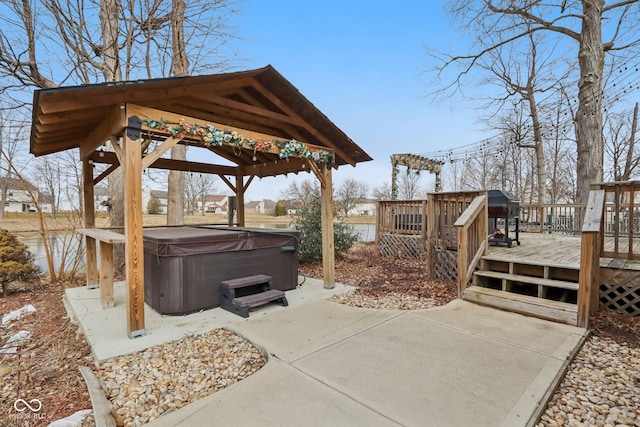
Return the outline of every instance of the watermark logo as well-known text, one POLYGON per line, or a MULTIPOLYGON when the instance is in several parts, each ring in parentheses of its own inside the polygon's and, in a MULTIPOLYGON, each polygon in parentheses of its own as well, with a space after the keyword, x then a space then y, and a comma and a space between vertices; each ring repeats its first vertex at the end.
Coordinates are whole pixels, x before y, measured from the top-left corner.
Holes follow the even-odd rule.
POLYGON ((14 418, 22 420, 32 420, 45 419, 46 415, 41 412, 43 406, 41 400, 35 398, 27 401, 26 399, 19 398, 14 401, 13 408, 17 411, 13 415, 14 418))
POLYGON ((19 412, 24 412, 28 409, 33 413, 39 412, 42 408, 42 402, 38 399, 32 399, 28 402, 22 398, 18 398, 14 403, 14 409, 19 412))

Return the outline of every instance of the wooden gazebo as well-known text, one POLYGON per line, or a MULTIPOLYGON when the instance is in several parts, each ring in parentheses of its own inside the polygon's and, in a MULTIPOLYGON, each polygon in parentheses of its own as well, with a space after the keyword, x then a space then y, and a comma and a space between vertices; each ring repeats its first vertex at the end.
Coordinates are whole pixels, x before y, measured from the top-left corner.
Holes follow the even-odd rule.
MULTIPOLYGON (((85 227, 94 228, 93 190, 95 185, 119 167, 123 166, 125 228, 124 232, 127 303, 127 329, 130 337, 144 334, 144 291, 142 201, 142 174, 145 169, 152 168, 216 174, 233 190, 237 198, 237 224, 244 226, 244 193, 254 178, 304 172, 314 172, 321 184, 322 206, 324 286, 330 288, 335 284, 333 230, 332 169, 372 159, 270 65, 260 69, 224 74, 121 82, 38 90, 34 94, 30 152, 37 156, 78 148, 83 169, 85 227), (162 156, 177 144, 207 150, 231 162, 236 166, 174 160, 162 156), (110 165, 98 176, 94 176, 93 163, 110 165), (108 142, 114 151, 105 151, 104 147, 108 142)), ((87 268, 88 282, 97 281, 96 239, 87 235, 87 268)))

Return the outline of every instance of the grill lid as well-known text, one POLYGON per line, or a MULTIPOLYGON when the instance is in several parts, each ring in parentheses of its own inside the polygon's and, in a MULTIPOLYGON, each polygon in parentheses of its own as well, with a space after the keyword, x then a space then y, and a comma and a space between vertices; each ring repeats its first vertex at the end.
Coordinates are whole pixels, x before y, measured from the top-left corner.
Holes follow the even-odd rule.
POLYGON ((488 207, 497 207, 502 206, 506 207, 507 204, 514 203, 519 204, 519 199, 513 195, 503 190, 496 189, 488 191, 488 207))
POLYGON ((519 199, 513 195, 503 190, 495 189, 488 191, 488 206, 489 216, 504 216, 506 213, 510 216, 518 216, 519 212, 519 199))

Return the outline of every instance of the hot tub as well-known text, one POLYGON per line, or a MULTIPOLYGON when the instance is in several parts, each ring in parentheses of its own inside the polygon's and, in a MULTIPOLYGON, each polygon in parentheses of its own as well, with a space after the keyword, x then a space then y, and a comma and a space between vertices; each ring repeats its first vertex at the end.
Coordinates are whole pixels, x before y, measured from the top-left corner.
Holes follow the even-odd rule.
POLYGON ((258 274, 266 274, 273 278, 273 288, 284 291, 293 289, 297 286, 298 268, 297 248, 299 233, 287 230, 219 227, 206 226, 198 227, 185 226, 144 230, 144 256, 145 302, 160 314, 178 315, 219 306, 220 302, 219 286, 221 281, 258 274))

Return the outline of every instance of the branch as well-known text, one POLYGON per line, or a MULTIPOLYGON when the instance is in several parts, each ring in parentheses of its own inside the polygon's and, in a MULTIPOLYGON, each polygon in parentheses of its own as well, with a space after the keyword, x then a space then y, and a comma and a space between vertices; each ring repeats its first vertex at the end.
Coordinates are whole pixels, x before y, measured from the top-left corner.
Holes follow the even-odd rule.
POLYGON ((488 9, 493 12, 499 14, 515 16, 520 16, 541 26, 541 27, 531 29, 534 30, 542 30, 540 29, 548 30, 563 34, 568 36, 579 42, 581 37, 579 33, 562 26, 555 25, 554 23, 562 19, 573 18, 583 18, 579 15, 570 14, 566 15, 562 15, 552 21, 547 21, 522 9, 517 8, 514 6, 504 9, 505 8, 498 8, 493 5, 491 0, 486 2, 488 9))

